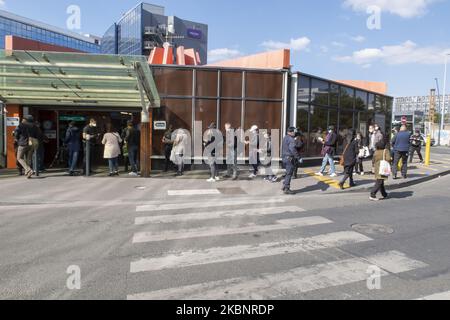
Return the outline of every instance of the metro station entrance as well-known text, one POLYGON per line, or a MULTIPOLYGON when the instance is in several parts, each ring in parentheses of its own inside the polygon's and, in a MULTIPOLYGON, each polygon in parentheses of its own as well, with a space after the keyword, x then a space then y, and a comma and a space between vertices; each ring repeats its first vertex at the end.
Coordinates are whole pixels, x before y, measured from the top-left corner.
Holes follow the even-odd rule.
MULTIPOLYGON (((68 153, 64 142, 69 123, 74 122, 79 129, 81 134, 84 127, 89 123, 90 119, 94 119, 97 121, 99 137, 96 141, 96 145, 92 154, 94 166, 105 166, 106 162, 103 158, 103 145, 101 144, 102 138, 109 124, 121 135, 126 126, 128 121, 132 120, 135 126, 139 126, 141 119, 140 109, 136 108, 126 108, 112 111, 105 108, 100 110, 92 111, 92 108, 79 108, 75 112, 71 108, 55 107, 29 107, 29 113, 34 116, 46 138, 44 145, 44 166, 47 168, 66 168, 68 163, 68 153)), ((78 168, 82 168, 82 163, 84 152, 82 149, 78 161, 78 168)), ((82 138, 80 133, 80 139, 82 138)))

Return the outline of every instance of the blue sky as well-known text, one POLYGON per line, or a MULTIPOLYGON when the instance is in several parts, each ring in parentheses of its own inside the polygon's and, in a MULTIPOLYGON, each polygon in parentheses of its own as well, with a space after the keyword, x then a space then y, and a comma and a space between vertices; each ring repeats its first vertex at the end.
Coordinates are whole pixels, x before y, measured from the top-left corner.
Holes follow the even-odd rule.
MULTIPOLYGON (((427 95, 430 89, 435 87, 435 77, 439 78, 442 87, 444 72, 444 52, 450 53, 450 0, 276 0, 242 0, 198 0, 192 1, 170 0, 149 1, 166 7, 166 14, 209 24, 209 46, 211 59, 229 58, 284 47, 292 48, 292 63, 296 70, 332 79, 348 79, 382 81, 388 82, 390 94, 397 96, 404 95, 427 95), (370 15, 365 10, 375 4, 380 11, 380 29, 371 30, 366 26, 370 15)), ((138 0, 42 0, 38 1, 24 0, 0 0, 0 6, 4 9, 20 15, 64 28, 68 17, 66 10, 69 5, 78 5, 81 9, 81 32, 100 35, 126 11, 136 4, 138 0)))

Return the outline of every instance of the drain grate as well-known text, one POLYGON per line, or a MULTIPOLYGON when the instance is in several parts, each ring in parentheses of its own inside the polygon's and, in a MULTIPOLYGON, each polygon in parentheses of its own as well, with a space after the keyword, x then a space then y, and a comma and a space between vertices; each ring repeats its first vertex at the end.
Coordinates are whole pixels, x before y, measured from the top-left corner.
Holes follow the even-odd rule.
POLYGON ((353 230, 354 230, 361 233, 368 234, 375 234, 373 235, 380 234, 389 235, 394 233, 395 231, 392 227, 384 225, 372 224, 355 224, 351 226, 353 230))

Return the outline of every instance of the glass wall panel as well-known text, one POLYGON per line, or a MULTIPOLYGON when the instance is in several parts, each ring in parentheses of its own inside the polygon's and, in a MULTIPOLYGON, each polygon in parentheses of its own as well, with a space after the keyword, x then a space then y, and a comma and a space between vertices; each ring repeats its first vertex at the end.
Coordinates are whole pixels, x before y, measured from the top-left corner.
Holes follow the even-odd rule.
POLYGON ((354 108, 355 98, 355 90, 351 88, 343 86, 341 86, 341 88, 340 93, 341 91, 340 100, 340 107, 346 109, 352 109, 354 108))
POLYGON ((222 71, 221 74, 221 92, 220 96, 226 98, 242 98, 242 72, 222 71))
POLYGON ((242 128, 241 117, 242 119, 242 105, 241 101, 231 100, 220 100, 220 127, 223 128, 225 123, 229 122, 233 128, 237 129, 242 128))
POLYGON ((279 73, 253 72, 246 72, 246 98, 271 99, 283 99, 283 75, 279 73))
POLYGON ((247 101, 245 108, 245 115, 244 120, 245 126, 245 130, 249 130, 253 125, 257 125, 261 129, 271 130, 272 129, 281 129, 282 103, 272 102, 265 102, 247 101))
POLYGON ((299 77, 298 84, 298 100, 299 102, 308 103, 310 102, 311 90, 311 78, 309 77, 304 76, 300 75, 299 77))
POLYGON ((217 124, 217 101, 215 100, 197 99, 196 101, 195 112, 195 121, 199 121, 202 122, 202 129, 204 133, 206 130, 213 121, 217 124))
MULTIPOLYGON (((163 99, 161 102, 161 108, 155 109, 153 111, 153 121, 166 121, 168 128, 171 124, 174 129, 185 129, 192 132, 192 99, 163 99)), ((162 140, 165 131, 153 130, 153 155, 158 156, 164 155, 162 140)))
POLYGON ((340 121, 338 135, 338 154, 342 154, 347 144, 350 130, 354 128, 353 121, 353 111, 344 110, 340 110, 340 121))
POLYGON ((355 108, 358 110, 367 110, 368 108, 367 102, 368 96, 367 92, 358 90, 356 90, 355 108))
POLYGON ((308 155, 312 157, 320 157, 323 144, 319 140, 320 138, 325 139, 326 135, 327 128, 331 125, 336 127, 337 123, 337 110, 330 109, 311 106, 310 109, 310 129, 311 133, 310 138, 310 146, 308 151, 308 155))
POLYGON ((154 75, 157 88, 161 96, 192 96, 193 77, 193 73, 192 69, 186 69, 164 68, 152 68, 154 75))
POLYGON ((309 131, 309 105, 299 104, 297 108, 297 120, 296 124, 297 128, 299 128, 305 133, 309 131))
POLYGON ((196 97, 218 97, 218 71, 214 71, 196 70, 196 97))
POLYGON ((374 111, 375 109, 375 95, 371 93, 369 93, 368 98, 368 110, 370 111, 374 111))
POLYGON ((330 84, 330 105, 334 107, 338 107, 339 105, 339 85, 335 84, 330 84))
POLYGON ((311 93, 311 97, 312 103, 318 105, 327 106, 329 105, 330 95, 330 89, 329 82, 313 78, 312 81, 311 93))

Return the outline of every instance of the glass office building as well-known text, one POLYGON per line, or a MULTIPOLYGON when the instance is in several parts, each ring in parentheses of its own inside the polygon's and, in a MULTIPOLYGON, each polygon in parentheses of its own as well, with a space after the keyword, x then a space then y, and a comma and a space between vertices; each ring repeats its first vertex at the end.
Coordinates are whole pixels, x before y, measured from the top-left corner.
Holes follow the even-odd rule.
POLYGON ((339 135, 339 142, 338 153, 342 153, 349 130, 354 129, 367 136, 369 125, 378 124, 383 131, 388 134, 391 130, 392 120, 393 98, 388 96, 364 90, 302 73, 295 73, 293 77, 293 96, 291 103, 295 103, 296 107, 292 108, 291 123, 303 131, 308 141, 306 153, 308 157, 320 157, 322 146, 318 138, 324 137, 329 126, 335 126, 339 135))
POLYGON ((107 30, 102 38, 101 53, 108 54, 141 55, 150 55, 151 50, 156 47, 162 47, 165 42, 171 43, 174 47, 183 46, 188 49, 193 48, 199 53, 202 64, 207 64, 208 25, 186 20, 180 19, 174 16, 165 16, 163 7, 145 3, 140 3, 123 15, 121 19, 107 30))
POLYGON ((88 53, 100 53, 100 48, 99 43, 94 39, 71 32, 62 30, 48 25, 15 15, 6 11, 0 10, 0 49, 5 49, 5 36, 10 35, 54 45, 65 47, 88 53))

